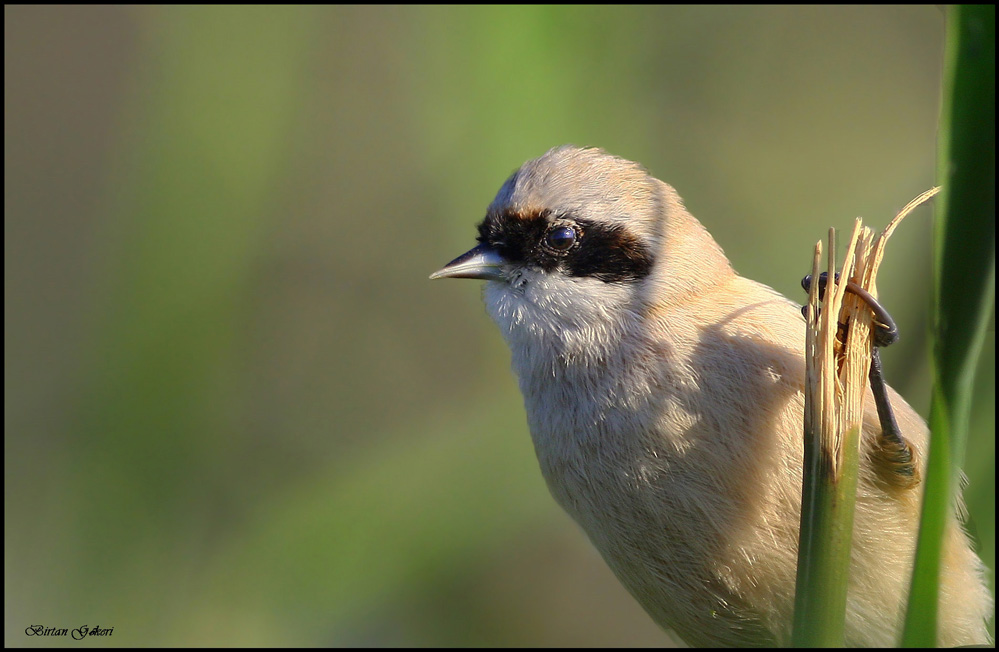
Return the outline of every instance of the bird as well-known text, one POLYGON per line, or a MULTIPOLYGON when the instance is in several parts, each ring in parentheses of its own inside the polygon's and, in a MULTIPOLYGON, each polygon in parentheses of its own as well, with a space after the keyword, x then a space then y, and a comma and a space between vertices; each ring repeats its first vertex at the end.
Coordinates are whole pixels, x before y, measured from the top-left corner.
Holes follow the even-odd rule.
MULTIPOLYGON (((551 495, 583 530, 617 578, 656 623, 692 646, 785 646, 791 643, 802 483, 805 323, 799 305, 764 284, 738 275, 713 237, 688 211, 677 191, 636 163, 597 148, 563 145, 523 164, 503 183, 478 226, 477 245, 430 277, 482 279, 484 307, 508 344, 539 466, 551 495)), ((848 647, 892 647, 899 642, 914 557, 928 441, 927 424, 892 388, 886 392, 912 462, 907 477, 885 452, 878 413, 868 390, 863 423, 844 635, 848 647)), ((946 524, 937 643, 946 646, 991 643, 986 623, 994 608, 983 566, 963 528, 959 495, 946 524)))

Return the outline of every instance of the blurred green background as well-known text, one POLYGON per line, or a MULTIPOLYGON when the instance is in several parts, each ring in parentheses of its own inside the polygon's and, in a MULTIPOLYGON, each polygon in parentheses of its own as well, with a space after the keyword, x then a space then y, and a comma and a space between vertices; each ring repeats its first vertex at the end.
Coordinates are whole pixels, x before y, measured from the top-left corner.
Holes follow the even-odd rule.
MULTIPOLYGON (((880 228, 912 197, 933 185, 944 23, 935 7, 324 7, 5 7, 5 645, 65 644, 65 639, 26 638, 27 625, 115 627, 110 645, 664 645, 670 643, 617 584, 585 538, 549 497, 537 467, 506 348, 482 307, 476 282, 428 282, 427 275, 473 244, 475 224, 510 171, 556 144, 597 145, 638 162, 674 186, 727 252, 737 270, 800 300, 813 246, 831 225, 846 231, 855 215, 880 228)), ((884 353, 888 378, 925 417, 929 391, 927 345, 931 211, 921 208, 893 236, 879 280, 881 296, 900 324, 904 339, 884 353)), ((994 324, 982 357, 966 466, 971 524, 990 568, 994 568, 994 324)))

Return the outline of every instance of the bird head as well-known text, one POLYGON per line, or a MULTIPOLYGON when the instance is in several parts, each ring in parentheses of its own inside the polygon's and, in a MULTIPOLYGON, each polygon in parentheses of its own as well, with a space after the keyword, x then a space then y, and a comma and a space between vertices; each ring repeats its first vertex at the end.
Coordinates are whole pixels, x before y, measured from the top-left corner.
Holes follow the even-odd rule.
POLYGON ((430 278, 468 278, 488 280, 484 294, 487 308, 513 346, 515 339, 529 343, 540 338, 566 345, 574 341, 582 345, 597 345, 601 339, 619 337, 621 328, 629 328, 646 313, 650 305, 680 298, 731 270, 716 242, 684 208, 674 189, 648 174, 640 165, 596 149, 564 145, 524 164, 503 184, 478 227, 478 245, 433 274, 430 278))

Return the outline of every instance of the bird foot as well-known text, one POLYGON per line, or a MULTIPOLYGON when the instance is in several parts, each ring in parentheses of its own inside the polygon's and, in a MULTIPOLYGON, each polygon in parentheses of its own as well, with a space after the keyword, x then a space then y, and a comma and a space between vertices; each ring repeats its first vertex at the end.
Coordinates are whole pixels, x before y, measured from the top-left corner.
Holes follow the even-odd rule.
MULTIPOLYGON (((882 369, 879 348, 894 344, 899 338, 897 325, 886 309, 868 292, 852 281, 847 281, 847 290, 857 295, 870 307, 874 314, 874 322, 872 358, 869 378, 879 417, 881 431, 870 453, 881 478, 892 486, 904 488, 914 486, 920 482, 913 449, 898 427, 888 395, 888 388, 882 369)), ((823 273, 818 277, 820 298, 824 295, 828 273, 823 273)), ((806 292, 810 291, 813 278, 811 274, 802 278, 802 286, 806 292)), ((835 280, 839 282, 839 274, 835 274, 835 280)), ((807 309, 806 305, 802 309, 803 315, 807 309)))

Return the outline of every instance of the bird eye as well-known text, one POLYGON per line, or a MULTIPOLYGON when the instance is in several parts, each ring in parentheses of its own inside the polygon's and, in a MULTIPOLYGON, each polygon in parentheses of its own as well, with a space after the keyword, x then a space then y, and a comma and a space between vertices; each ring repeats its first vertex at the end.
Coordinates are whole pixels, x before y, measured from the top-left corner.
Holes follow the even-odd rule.
POLYGON ((575 244, 577 236, 576 231, 572 228, 568 226, 557 226, 548 230, 545 236, 545 244, 552 249, 558 251, 566 251, 575 244))

